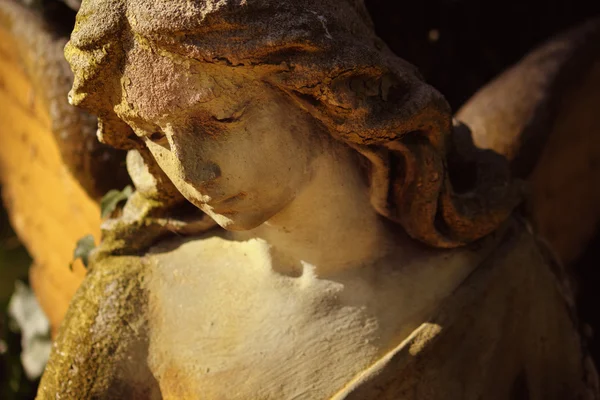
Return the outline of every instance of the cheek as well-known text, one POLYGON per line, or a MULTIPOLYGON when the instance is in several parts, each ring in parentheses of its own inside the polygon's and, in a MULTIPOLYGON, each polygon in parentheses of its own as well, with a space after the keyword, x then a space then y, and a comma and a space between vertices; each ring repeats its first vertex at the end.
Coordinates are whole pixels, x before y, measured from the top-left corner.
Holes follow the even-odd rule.
POLYGON ((280 192, 288 193, 290 191, 295 192, 301 188, 307 179, 307 174, 309 167, 311 156, 311 147, 306 142, 308 139, 307 134, 296 136, 294 130, 280 129, 279 131, 266 133, 262 149, 262 157, 256 157, 256 163, 260 165, 259 176, 262 181, 269 182, 280 192))
POLYGON ((298 145, 296 141, 277 132, 268 132, 264 133, 256 131, 252 134, 244 135, 231 143, 227 147, 228 151, 221 156, 219 161, 222 172, 222 178, 217 181, 228 193, 241 192, 245 193, 244 203, 254 201, 261 203, 260 206, 268 208, 281 207, 291 200, 306 180, 307 172, 308 156, 305 146, 298 145))

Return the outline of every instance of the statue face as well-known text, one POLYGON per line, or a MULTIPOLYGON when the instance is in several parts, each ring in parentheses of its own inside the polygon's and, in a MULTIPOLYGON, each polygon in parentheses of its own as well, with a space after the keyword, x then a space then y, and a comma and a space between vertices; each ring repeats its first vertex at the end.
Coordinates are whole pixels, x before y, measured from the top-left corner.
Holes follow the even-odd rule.
POLYGON ((118 115, 129 124, 145 144, 157 163, 187 199, 211 216, 223 227, 232 230, 252 229, 267 220, 290 203, 310 176, 310 162, 318 141, 311 131, 314 125, 310 116, 298 108, 289 97, 247 73, 243 74, 230 67, 201 64, 154 53, 137 45, 129 52, 122 80, 122 102, 115 109, 118 115))

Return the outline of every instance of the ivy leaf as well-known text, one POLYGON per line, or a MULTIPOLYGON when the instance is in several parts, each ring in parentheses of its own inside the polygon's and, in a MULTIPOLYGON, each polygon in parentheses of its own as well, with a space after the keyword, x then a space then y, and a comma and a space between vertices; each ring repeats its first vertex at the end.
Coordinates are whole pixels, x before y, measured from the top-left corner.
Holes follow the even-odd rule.
MULTIPOLYGON (((90 234, 85 236, 77 241, 73 256, 73 261, 79 258, 81 259, 83 264, 87 269, 89 258, 89 254, 95 247, 94 237, 90 234)), ((70 268, 72 271, 72 262, 70 268)))
POLYGON ((119 203, 126 200, 130 197, 133 192, 132 186, 128 185, 121 191, 113 189, 107 192, 102 198, 100 202, 101 216, 103 219, 110 215, 116 208, 119 203))

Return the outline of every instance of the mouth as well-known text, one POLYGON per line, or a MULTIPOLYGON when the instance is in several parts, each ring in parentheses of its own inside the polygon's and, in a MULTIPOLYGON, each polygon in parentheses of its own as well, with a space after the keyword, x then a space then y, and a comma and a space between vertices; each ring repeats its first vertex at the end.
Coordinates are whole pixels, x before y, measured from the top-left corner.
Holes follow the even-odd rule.
POLYGON ((228 217, 226 213, 215 210, 213 207, 205 203, 200 209, 219 225, 224 228, 233 224, 233 221, 228 217))
POLYGON ((247 192, 241 192, 234 195, 228 196, 218 200, 213 200, 205 204, 208 209, 209 207, 211 212, 221 215, 226 216, 232 216, 239 213, 240 209, 237 207, 233 208, 234 205, 241 200, 245 199, 247 196, 247 192))
POLYGON ((245 192, 240 192, 236 194, 226 197, 217 201, 210 202, 213 204, 217 204, 222 205, 224 206, 235 202, 243 199, 247 197, 247 193, 245 192))
POLYGON ((243 199, 247 198, 248 194, 245 192, 240 192, 233 195, 227 196, 220 198, 213 198, 209 196, 203 196, 203 198, 188 198, 188 200, 198 208, 215 219, 215 215, 219 215, 225 217, 232 216, 238 214, 240 210, 236 206, 235 210, 233 207, 236 203, 243 199))

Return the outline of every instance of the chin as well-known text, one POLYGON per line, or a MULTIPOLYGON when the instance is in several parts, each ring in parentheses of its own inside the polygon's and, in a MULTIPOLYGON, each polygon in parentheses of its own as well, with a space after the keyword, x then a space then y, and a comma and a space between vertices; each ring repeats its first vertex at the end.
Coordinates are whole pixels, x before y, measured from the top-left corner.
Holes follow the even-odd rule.
POLYGON ((236 215, 228 219, 231 221, 226 226, 220 225, 225 229, 231 231, 245 231, 254 229, 258 227, 263 224, 267 220, 264 218, 260 218, 251 216, 247 216, 241 217, 238 215, 236 215))
POLYGON ((224 229, 230 231, 246 231, 254 229, 265 223, 280 211, 284 207, 268 207, 258 210, 247 203, 239 202, 234 205, 229 204, 226 210, 219 209, 220 203, 213 207, 206 204, 200 207, 207 214, 220 226, 224 229))
POLYGON ((230 231, 245 231, 254 229, 264 223, 268 218, 265 218, 264 214, 255 213, 229 212, 221 214, 216 210, 211 209, 209 210, 203 210, 220 226, 224 229, 230 231))

